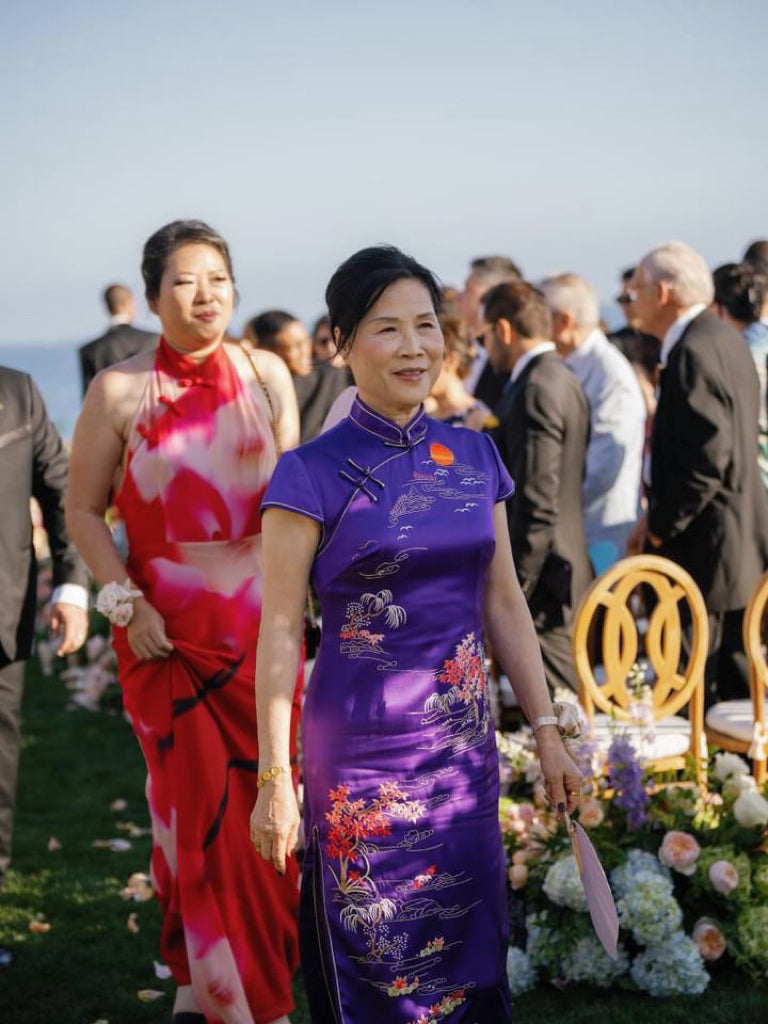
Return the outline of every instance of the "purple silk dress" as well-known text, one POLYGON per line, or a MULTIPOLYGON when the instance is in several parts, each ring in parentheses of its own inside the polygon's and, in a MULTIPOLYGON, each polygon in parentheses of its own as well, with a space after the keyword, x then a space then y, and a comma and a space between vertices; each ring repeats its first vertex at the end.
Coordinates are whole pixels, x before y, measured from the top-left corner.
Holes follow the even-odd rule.
POLYGON ((486 435, 434 421, 421 412, 403 429, 356 400, 349 417, 321 437, 281 456, 261 508, 289 509, 320 522, 323 531, 310 578, 322 604, 322 640, 303 709, 305 855, 300 929, 303 967, 313 1024, 509 1024, 513 1017, 505 970, 508 939, 505 864, 498 824, 498 765, 482 643, 484 588, 494 545, 493 508, 515 490, 492 441, 486 435))

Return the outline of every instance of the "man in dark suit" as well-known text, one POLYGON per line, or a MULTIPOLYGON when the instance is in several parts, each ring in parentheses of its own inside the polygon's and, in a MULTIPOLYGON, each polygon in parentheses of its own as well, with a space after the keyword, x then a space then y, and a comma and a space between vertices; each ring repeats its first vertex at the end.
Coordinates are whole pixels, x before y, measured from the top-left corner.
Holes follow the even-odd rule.
POLYGON ((551 314, 544 295, 530 284, 519 282, 496 285, 483 299, 489 358, 497 373, 507 375, 507 388, 494 411, 501 424, 493 433, 504 462, 516 483, 515 495, 507 503, 509 528, 516 568, 540 641, 547 680, 551 688, 558 684, 578 689, 571 648, 573 614, 592 577, 582 519, 582 487, 589 432, 589 408, 578 379, 559 357, 551 340, 551 314))
POLYGON ((708 308, 714 295, 712 276, 702 256, 686 245, 674 241, 651 251, 640 263, 634 276, 634 309, 643 329, 662 340, 659 394, 651 444, 648 517, 636 534, 634 547, 638 547, 645 529, 645 548, 675 561, 689 572, 701 590, 709 613, 710 655, 707 665, 707 701, 746 696, 748 683, 741 639, 742 613, 768 561, 768 501, 758 471, 759 382, 745 338, 708 308))
MULTIPOLYGON (((29 499, 34 496, 40 505, 53 559, 54 588, 51 611, 51 630, 62 638, 58 651, 61 657, 80 648, 87 636, 87 572, 66 533, 64 511, 68 461, 59 435, 48 418, 42 398, 29 375, 0 366, 0 557, 0 722, 0 884, 1 888, 10 860, 20 734, 20 712, 25 661, 31 653, 36 610, 36 567, 29 499)), ((0 950, 0 965, 9 962, 8 952, 0 950)))
POLYGON ((156 347, 158 340, 158 335, 132 327, 132 322, 135 316, 135 299, 132 292, 125 285, 113 284, 107 287, 102 295, 110 317, 110 325, 105 334, 81 347, 79 351, 84 395, 93 376, 103 369, 143 351, 156 347))

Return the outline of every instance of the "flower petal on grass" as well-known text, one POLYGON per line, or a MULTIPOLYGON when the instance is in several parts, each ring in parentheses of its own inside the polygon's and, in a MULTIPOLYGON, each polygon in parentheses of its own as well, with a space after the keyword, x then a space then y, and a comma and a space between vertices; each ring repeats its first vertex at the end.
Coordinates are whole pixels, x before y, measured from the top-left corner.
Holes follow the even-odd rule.
POLYGON ((171 978, 172 974, 171 970, 168 966, 157 961, 153 961, 155 974, 159 980, 167 980, 171 978))
POLYGON ((138 838, 151 834, 151 829, 147 827, 141 827, 130 821, 128 822, 116 822, 116 827, 118 830, 127 832, 130 838, 138 838))
POLYGON ((137 996, 140 1001, 145 1003, 149 1003, 161 998, 166 994, 161 991, 150 989, 142 989, 137 992, 137 996))
POLYGON ((49 852, 55 852, 62 849, 62 843, 55 837, 50 837, 47 844, 47 848, 49 852))
POLYGON ((128 839, 118 838, 113 838, 105 840, 94 840, 91 845, 96 848, 103 848, 111 850, 113 852, 125 852, 131 849, 133 844, 128 839))
POLYGON ((147 874, 140 872, 136 872, 130 876, 124 889, 121 890, 120 895, 124 900, 133 900, 137 902, 146 902, 152 899, 154 894, 150 878, 147 874))
POLYGON ((127 807, 127 801, 122 798, 116 798, 110 805, 110 810, 113 812, 120 812, 124 811, 127 807))
POLYGON ((51 928, 51 924, 43 920, 37 918, 30 921, 28 925, 28 928, 30 932, 38 934, 44 934, 50 932, 51 928))

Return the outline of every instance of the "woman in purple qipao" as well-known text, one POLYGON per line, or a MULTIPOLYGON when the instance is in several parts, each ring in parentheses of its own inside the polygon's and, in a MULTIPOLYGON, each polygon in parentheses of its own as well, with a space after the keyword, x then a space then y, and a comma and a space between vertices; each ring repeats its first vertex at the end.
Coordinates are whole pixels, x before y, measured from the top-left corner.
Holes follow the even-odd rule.
MULTIPOLYGON (((251 821, 253 843, 281 872, 298 836, 299 814, 289 766, 290 699, 300 650, 305 596, 310 580, 322 602, 322 642, 306 696, 303 718, 305 856, 300 927, 303 969, 314 1024, 508 1024, 513 1018, 506 978, 507 922, 505 863, 498 826, 498 768, 483 649, 483 628, 529 719, 552 716, 538 645, 513 566, 504 501, 515 489, 489 437, 428 418, 421 407, 442 366, 443 340, 438 317, 440 290, 430 271, 392 247, 363 249, 340 266, 325 293, 336 343, 353 373, 359 392, 348 417, 321 437, 282 456, 263 502, 264 593, 256 676, 261 788, 251 821)), ((552 724, 537 729, 536 736, 550 798, 562 810, 577 802, 578 774, 552 724)))

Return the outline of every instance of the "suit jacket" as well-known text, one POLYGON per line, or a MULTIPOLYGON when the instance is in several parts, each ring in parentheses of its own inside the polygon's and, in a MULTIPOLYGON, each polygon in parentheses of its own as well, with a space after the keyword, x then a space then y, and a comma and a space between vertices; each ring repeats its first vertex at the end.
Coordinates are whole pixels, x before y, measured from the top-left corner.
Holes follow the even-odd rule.
POLYGON ((671 352, 662 373, 651 444, 651 482, 649 496, 649 531, 662 539, 662 547, 652 550, 677 562, 694 577, 712 613, 745 608, 755 585, 768 564, 768 500, 759 475, 757 455, 760 402, 758 378, 748 346, 741 334, 708 310, 693 319, 671 352))
POLYGON ((589 408, 578 379, 555 352, 545 352, 533 358, 516 381, 510 385, 494 411, 501 424, 493 432, 503 460, 516 484, 515 495, 507 503, 509 528, 517 572, 537 629, 548 629, 570 622, 576 606, 592 577, 582 519, 582 487, 589 432, 589 408))
POLYGON ((41 395, 29 375, 0 366, 0 594, 0 665, 29 657, 33 635, 36 606, 36 564, 32 542, 32 526, 30 514, 30 497, 34 496, 40 504, 53 558, 54 584, 73 583, 88 586, 87 570, 69 540, 65 525, 64 510, 67 476, 67 456, 58 433, 48 417, 41 395))
POLYGON ((311 440, 319 435, 326 417, 332 405, 339 396, 353 381, 347 369, 334 367, 328 363, 315 364, 309 375, 303 376, 292 376, 299 409, 301 433, 300 438, 301 443, 311 440))
POLYGON ((128 324, 118 324, 109 328, 105 334, 83 346, 79 350, 84 395, 94 376, 104 368, 129 358, 143 351, 156 347, 158 342, 158 335, 135 328, 128 324))

